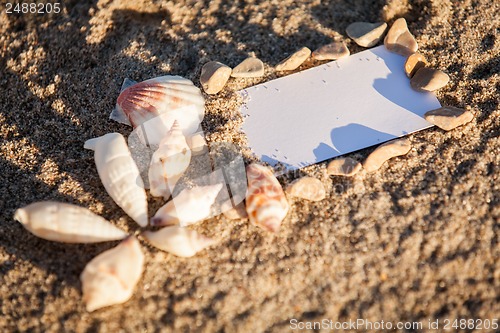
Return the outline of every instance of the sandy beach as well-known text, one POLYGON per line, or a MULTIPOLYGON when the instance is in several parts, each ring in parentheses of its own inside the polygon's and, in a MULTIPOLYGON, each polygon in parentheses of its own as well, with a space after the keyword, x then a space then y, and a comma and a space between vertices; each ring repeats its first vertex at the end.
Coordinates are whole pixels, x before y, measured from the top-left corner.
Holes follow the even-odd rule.
MULTIPOLYGON (((500 320, 500 108, 500 2, 487 0, 435 0, 227 1, 82 1, 64 1, 60 13, 30 14, 6 13, 6 2, 2 2, 0 28, 0 332, 290 332, 292 319, 298 322, 366 320, 373 322, 421 322, 423 330, 400 329, 404 332, 432 332, 427 323, 438 320, 441 330, 446 320, 465 319, 500 320), (84 141, 113 131, 128 136, 132 128, 109 120, 124 78, 140 81, 163 75, 181 75, 200 87, 201 67, 214 59, 233 67, 252 54, 265 63, 265 75, 257 79, 231 79, 222 92, 205 96, 206 112, 202 125, 209 142, 229 141, 241 147, 247 162, 251 161, 245 136, 239 131, 242 121, 235 91, 285 75, 272 69, 277 63, 304 45, 312 50, 342 37, 352 54, 365 50, 348 38, 344 30, 352 21, 391 22, 403 16, 429 64, 449 74, 450 83, 435 93, 441 103, 472 111, 475 120, 448 133, 435 127, 408 136, 413 146, 406 156, 393 158, 374 173, 361 172, 353 177, 327 176, 325 161, 279 179, 284 186, 302 174, 321 179, 327 191, 326 199, 315 203, 289 197, 292 207, 278 234, 272 235, 244 220, 228 220, 222 215, 197 224, 193 229, 219 240, 217 245, 190 258, 179 258, 141 242, 146 259, 145 270, 132 298, 126 303, 88 313, 82 301, 80 274, 90 259, 119 243, 65 244, 38 239, 12 218, 16 209, 36 201, 53 200, 84 206, 132 235, 141 229, 109 197, 99 179, 92 152, 83 149, 84 141)), ((347 155, 362 162, 374 148, 369 148, 347 155)), ((308 59, 296 72, 325 63, 308 59)), ((163 202, 150 199, 149 214, 153 215, 163 202)), ((485 326, 480 330, 476 323, 476 332, 494 332, 485 326)))

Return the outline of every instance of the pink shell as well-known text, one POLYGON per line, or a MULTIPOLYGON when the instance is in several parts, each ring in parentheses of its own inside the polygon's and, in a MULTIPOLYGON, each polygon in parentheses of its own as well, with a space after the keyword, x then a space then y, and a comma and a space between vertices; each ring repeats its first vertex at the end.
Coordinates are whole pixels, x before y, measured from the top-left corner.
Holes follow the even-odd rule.
POLYGON ((283 220, 286 216, 289 210, 289 206, 282 188, 279 182, 270 170, 263 166, 254 163, 247 167, 247 171, 248 187, 246 199, 246 208, 250 221, 254 224, 272 232, 277 232, 283 220))

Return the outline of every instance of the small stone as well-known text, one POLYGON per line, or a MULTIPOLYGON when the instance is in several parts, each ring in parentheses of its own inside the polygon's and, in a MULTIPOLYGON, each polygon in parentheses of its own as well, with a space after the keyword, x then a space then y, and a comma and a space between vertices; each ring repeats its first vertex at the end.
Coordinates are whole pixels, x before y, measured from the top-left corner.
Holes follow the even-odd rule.
POLYGON ((439 70, 425 67, 419 69, 410 80, 410 84, 413 89, 419 91, 434 91, 443 87, 449 82, 449 76, 445 73, 439 70))
POLYGON ((343 41, 336 41, 335 42, 325 45, 319 48, 312 53, 312 58, 316 60, 334 60, 349 56, 350 54, 349 50, 343 41))
POLYGON ((408 29, 406 21, 404 18, 400 18, 395 21, 385 37, 384 44, 387 49, 392 52, 402 55, 406 57, 416 52, 418 48, 418 45, 415 39, 408 29))
POLYGON ((354 42, 360 46, 365 47, 371 47, 377 44, 382 37, 387 27, 387 23, 383 22, 374 23, 362 22, 355 22, 346 27, 346 32, 349 37, 354 40, 354 42))
POLYGON ((232 70, 231 76, 237 78, 241 78, 260 77, 264 75, 264 66, 263 62, 259 59, 254 57, 249 57, 243 61, 232 70))
POLYGON ((385 162, 391 158, 407 154, 411 148, 411 143, 407 138, 390 141, 381 145, 372 152, 366 159, 363 163, 363 168, 368 172, 372 172, 378 170, 385 162))
POLYGON ((406 74, 409 78, 412 78, 417 71, 422 68, 427 67, 428 63, 425 57, 419 53, 414 53, 408 57, 404 65, 404 69, 406 74))
POLYGON ((433 124, 446 131, 448 131, 465 124, 471 121, 475 116, 469 111, 462 109, 450 106, 445 106, 425 113, 424 118, 429 122, 433 124))
POLYGON ((286 191, 291 196, 300 198, 312 201, 319 201, 323 200, 326 196, 326 191, 322 182, 316 178, 310 177, 303 177, 294 181, 287 186, 286 191))
POLYGON ((190 148, 192 153, 194 156, 203 154, 204 153, 208 152, 208 149, 206 141, 204 136, 203 133, 199 132, 191 136, 186 138, 187 143, 190 148))
POLYGON ((359 172, 362 168, 361 163, 351 158, 347 157, 348 158, 341 158, 333 160, 329 163, 327 167, 327 171, 328 175, 348 176, 352 176, 359 172))
POLYGON ((215 61, 212 61, 207 63, 203 66, 201 71, 200 82, 204 90, 208 94, 215 94, 219 92, 223 89, 229 78, 232 72, 231 68, 219 62, 215 61))
POLYGON ((244 219, 248 218, 248 214, 247 214, 245 205, 243 199, 234 198, 228 200, 221 205, 221 210, 224 216, 228 219, 233 220, 240 219, 244 219), (233 205, 232 199, 233 200, 240 203, 234 204, 233 205))
POLYGON ((297 68, 311 55, 311 51, 310 49, 306 47, 302 47, 302 48, 291 55, 279 63, 275 68, 278 71, 288 71, 293 70, 297 68))

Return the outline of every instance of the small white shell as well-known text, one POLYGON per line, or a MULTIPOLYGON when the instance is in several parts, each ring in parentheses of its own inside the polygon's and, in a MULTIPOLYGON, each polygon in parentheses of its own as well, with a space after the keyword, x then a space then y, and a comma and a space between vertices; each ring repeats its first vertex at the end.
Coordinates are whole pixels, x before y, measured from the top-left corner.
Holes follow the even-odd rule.
POLYGON ((277 232, 283 220, 286 216, 289 209, 289 205, 287 201, 281 185, 271 171, 265 167, 254 163, 247 167, 247 171, 248 187, 246 199, 246 207, 250 222, 267 230, 273 232, 277 232))
POLYGON ((203 97, 200 90, 189 80, 178 76, 162 76, 131 85, 125 88, 120 94, 117 100, 116 108, 112 113, 110 118, 116 121, 130 125, 134 127, 143 126, 149 143, 159 144, 157 140, 162 138, 175 120, 177 120, 185 135, 194 133, 203 119, 205 110, 203 97))
POLYGON ((157 197, 162 196, 166 199, 169 198, 177 182, 189 166, 191 159, 191 151, 182 132, 177 122, 176 121, 170 130, 160 143, 158 150, 153 154, 150 165, 148 175, 149 179, 150 191, 152 195, 157 197))
POLYGON ((125 238, 127 233, 116 227, 103 218, 82 207, 64 203, 49 201, 37 202, 16 210, 14 219, 20 222, 30 232, 39 237, 47 240, 70 243, 91 243, 118 240, 125 238))
POLYGON ((142 227, 146 226, 148 222, 147 211, 147 199, 143 182, 138 169, 131 155, 125 140, 121 134, 117 133, 110 133, 103 136, 85 141, 84 148, 95 150, 95 162, 101 180, 108 194, 112 197, 116 204, 122 208, 128 215, 142 227))
POLYGON ((156 232, 146 231, 142 233, 142 234, 146 240, 159 249, 181 257, 189 257, 193 256, 198 252, 216 243, 216 241, 200 234, 193 230, 190 230, 186 228, 175 226, 163 228, 156 232))
POLYGON ((170 201, 159 209, 155 215, 151 220, 151 225, 156 226, 178 225, 183 226, 187 226, 203 220, 210 216, 211 208, 215 201, 215 200, 223 185, 219 183, 219 184, 204 186, 199 186, 189 189, 185 189, 170 201))
POLYGON ((90 312, 107 306, 124 303, 132 296, 134 289, 142 274, 144 262, 144 256, 140 248, 140 244, 135 237, 131 236, 115 247, 100 254, 90 261, 86 266, 80 277, 82 283, 83 299, 86 305, 86 309, 90 312))

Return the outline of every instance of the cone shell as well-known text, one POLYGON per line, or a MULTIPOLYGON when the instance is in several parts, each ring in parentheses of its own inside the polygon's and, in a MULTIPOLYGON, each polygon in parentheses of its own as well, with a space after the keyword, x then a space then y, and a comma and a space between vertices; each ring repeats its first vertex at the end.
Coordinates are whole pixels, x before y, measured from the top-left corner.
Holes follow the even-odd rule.
POLYGON ((116 204, 122 208, 129 216, 141 226, 146 226, 148 221, 147 212, 147 200, 143 182, 139 172, 138 168, 133 159, 123 136, 117 133, 110 133, 100 137, 86 141, 84 147, 95 151, 95 162, 101 180, 108 194, 112 197, 116 204))
POLYGON ((83 300, 86 305, 86 309, 90 312, 108 306, 124 303, 132 296, 134 289, 142 274, 144 263, 144 256, 140 248, 140 244, 135 237, 131 236, 114 248, 104 252, 92 259, 86 266, 80 277, 82 285, 83 296, 83 300))
POLYGON ((177 226, 172 226, 163 228, 156 232, 147 231, 142 234, 147 241, 159 249, 181 257, 189 257, 193 256, 198 252, 216 243, 216 241, 200 234, 193 230, 177 226))
POLYGON ((120 122, 130 124, 135 128, 154 118, 167 113, 175 113, 174 119, 178 120, 182 129, 191 128, 193 134, 204 117, 204 100, 200 90, 190 80, 177 76, 162 76, 131 85, 123 90, 118 97, 115 111, 111 114, 111 118, 120 122), (177 110, 182 111, 177 113, 177 110))
POLYGON ((266 230, 273 232, 277 232, 289 209, 289 205, 287 201, 281 185, 273 174, 270 169, 255 163, 247 167, 247 171, 248 187, 246 199, 246 208, 250 221, 254 224, 261 227, 266 230))
POLYGON ((211 208, 214 203, 217 196, 222 188, 222 184, 215 184, 217 185, 199 186, 189 189, 185 189, 179 193, 176 197, 160 208, 151 220, 151 225, 158 226, 176 225, 185 226, 190 225, 198 222, 210 217, 211 208))
POLYGON ((116 227, 103 218, 82 207, 64 203, 49 201, 44 201, 31 204, 22 208, 17 209, 13 218, 18 221, 29 231, 35 235, 46 240, 70 243, 93 243, 107 241, 119 240, 126 237, 127 233, 116 227))
POLYGON ((190 164, 191 158, 191 151, 181 130, 176 121, 173 126, 161 142, 157 151, 153 154, 148 174, 151 194, 157 197, 162 196, 166 199, 169 198, 176 184, 190 164))

